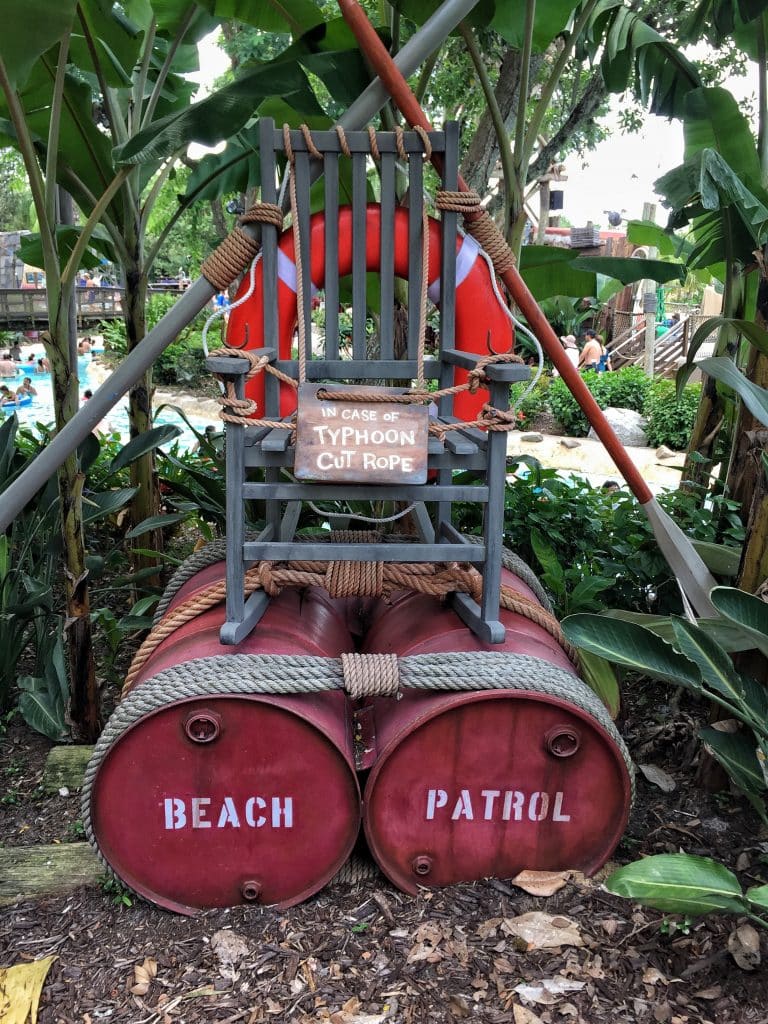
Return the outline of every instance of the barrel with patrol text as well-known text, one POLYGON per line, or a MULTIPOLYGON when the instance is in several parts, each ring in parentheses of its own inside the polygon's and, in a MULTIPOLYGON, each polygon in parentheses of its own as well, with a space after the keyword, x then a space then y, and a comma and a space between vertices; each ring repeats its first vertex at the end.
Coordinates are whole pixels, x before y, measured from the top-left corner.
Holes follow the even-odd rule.
MULTIPOLYGON (((337 657, 354 646, 345 624, 346 607, 317 588, 287 589, 271 601, 264 616, 245 641, 236 646, 220 646, 217 635, 225 614, 221 604, 181 625, 157 647, 135 681, 132 696, 137 699, 161 680, 171 688, 167 702, 136 720, 112 742, 98 768, 90 796, 92 830, 100 852, 122 881, 147 899, 180 913, 251 902, 288 907, 310 896, 328 882, 347 859, 360 830, 360 795, 354 767, 347 698, 340 692, 280 696, 261 693, 258 672, 236 655, 279 654, 337 657), (185 680, 198 678, 204 693, 210 679, 216 682, 206 696, 184 697, 185 680), (179 697, 174 699, 174 680, 178 679, 179 697)), ((177 592, 165 615, 224 574, 223 562, 199 572, 177 592)))
MULTIPOLYGON (((376 738, 373 765, 364 791, 363 824, 370 850, 385 874, 401 889, 415 893, 417 885, 436 887, 488 877, 510 878, 524 870, 576 869, 593 874, 610 856, 625 829, 631 803, 630 767, 616 732, 564 652, 539 626, 503 609, 499 615, 507 631, 504 645, 485 646, 463 623, 454 611, 429 596, 408 594, 377 610, 365 643, 366 652, 411 655, 484 650, 508 657, 512 676, 525 655, 527 688, 444 693, 402 692, 399 699, 375 698, 369 732, 376 738)), ((528 596, 531 592, 522 581, 505 571, 503 583, 528 596)))

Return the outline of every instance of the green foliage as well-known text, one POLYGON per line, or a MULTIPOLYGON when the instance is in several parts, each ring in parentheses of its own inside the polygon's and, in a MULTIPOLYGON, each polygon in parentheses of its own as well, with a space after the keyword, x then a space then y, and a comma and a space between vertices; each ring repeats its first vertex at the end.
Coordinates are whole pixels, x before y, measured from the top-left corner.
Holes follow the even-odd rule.
MULTIPOLYGON (((645 398, 651 382, 640 367, 628 366, 616 371, 599 374, 593 371, 588 371, 583 374, 583 379, 601 409, 609 407, 627 408, 639 412, 643 411, 645 398)), ((589 422, 563 380, 559 378, 553 381, 548 393, 548 399, 551 411, 569 435, 578 437, 587 435, 589 431, 589 422)))
MULTIPOLYGON (((661 553, 645 514, 628 491, 607 492, 580 477, 562 478, 554 469, 543 469, 535 459, 524 458, 530 472, 508 485, 505 498, 505 543, 532 566, 543 566, 532 540, 537 533, 549 548, 548 584, 557 614, 562 615, 585 597, 584 589, 574 593, 581 580, 610 580, 610 585, 586 596, 595 606, 661 614, 683 613, 676 581, 661 553), (560 580, 557 565, 565 578, 560 580)), ((735 503, 721 496, 711 498, 707 507, 702 507, 702 493, 694 488, 694 492, 666 491, 658 499, 663 508, 694 542, 729 546, 716 551, 738 553, 744 534, 735 503)), ((457 523, 465 533, 481 532, 481 522, 475 505, 457 505, 457 523)))
POLYGON ((531 391, 525 394, 528 385, 527 381, 511 385, 511 405, 516 411, 518 421, 522 429, 527 428, 536 417, 540 413, 548 408, 548 395, 552 378, 543 373, 531 391))
MULTIPOLYGON (((681 617, 672 617, 673 635, 668 642, 637 623, 586 614, 572 616, 563 623, 564 632, 573 643, 606 659, 653 678, 690 690, 697 696, 704 696, 724 710, 724 719, 736 719, 744 728, 735 733, 715 727, 702 728, 700 735, 715 758, 722 764, 734 783, 753 805, 764 822, 768 822, 764 796, 768 787, 768 697, 764 685, 750 677, 737 673, 728 654, 708 630, 681 617)), ((754 646, 755 619, 753 606, 755 599, 732 588, 717 588, 715 592, 727 606, 732 620, 738 627, 743 620, 747 625, 744 638, 754 646)), ((768 634, 764 634, 762 644, 768 643, 768 634)))
MULTIPOLYGON (((52 477, 0 538, 0 650, 0 714, 8 709, 17 686, 19 711, 30 726, 55 741, 66 735, 66 711, 69 694, 63 649, 61 617, 55 612, 55 598, 60 570, 62 541, 58 525, 59 499, 56 478, 52 477), (30 667, 26 674, 18 670, 23 658, 30 667)), ((88 541, 92 551, 106 551, 86 558, 89 576, 96 585, 107 569, 114 571, 126 563, 116 533, 116 516, 136 492, 128 486, 129 466, 142 453, 178 434, 177 428, 162 427, 123 446, 118 442, 89 436, 79 449, 80 468, 84 475, 83 494, 85 518, 88 524, 88 541)), ((46 429, 36 433, 20 428, 14 415, 0 425, 0 493, 16 478, 51 439, 46 429)), ((141 584, 141 575, 129 572, 123 579, 113 574, 109 587, 110 597, 141 584)), ((113 643, 105 629, 108 650, 113 643)), ((97 625, 107 625, 97 614, 97 625)))
POLYGON ((768 907, 768 886, 754 886, 743 892, 737 877, 722 865, 708 858, 683 854, 661 854, 643 858, 616 871, 603 883, 608 891, 662 911, 684 914, 693 917, 708 913, 733 913, 746 915, 766 927, 768 922, 759 915, 768 907))
POLYGON ((701 384, 690 384, 685 386, 678 398, 674 381, 659 379, 654 380, 647 392, 643 412, 647 421, 646 432, 650 446, 665 445, 674 450, 685 450, 692 431, 701 396, 701 384))

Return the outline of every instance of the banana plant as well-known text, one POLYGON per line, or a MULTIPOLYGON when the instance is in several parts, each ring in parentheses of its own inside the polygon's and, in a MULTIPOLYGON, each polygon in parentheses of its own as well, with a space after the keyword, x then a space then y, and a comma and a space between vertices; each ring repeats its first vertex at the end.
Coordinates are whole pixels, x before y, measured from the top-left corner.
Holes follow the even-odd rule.
MULTIPOLYGON (((669 642, 650 629, 633 622, 592 614, 576 614, 563 621, 564 633, 572 643, 611 662, 674 686, 681 686, 697 696, 709 699, 724 712, 724 721, 702 728, 700 735, 710 752, 723 766, 737 788, 743 792, 764 822, 768 823, 765 800, 768 783, 768 691, 762 683, 735 670, 729 655, 707 630, 683 618, 671 616, 672 635, 669 642)), ((722 617, 734 626, 749 646, 768 655, 768 606, 757 598, 734 588, 716 586, 711 594, 712 603, 722 617)))

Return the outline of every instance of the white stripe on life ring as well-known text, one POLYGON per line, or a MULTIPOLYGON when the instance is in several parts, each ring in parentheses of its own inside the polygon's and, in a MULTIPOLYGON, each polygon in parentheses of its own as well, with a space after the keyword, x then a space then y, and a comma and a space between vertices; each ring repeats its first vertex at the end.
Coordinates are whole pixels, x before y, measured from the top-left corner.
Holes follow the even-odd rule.
MULTIPOLYGON (((295 262, 288 257, 282 250, 278 248, 278 278, 295 293, 297 292, 297 270, 295 262)), ((313 298, 317 294, 318 288, 311 282, 311 293, 313 298)))
MULTIPOLYGON (((456 279, 455 284, 457 288, 466 278, 474 265, 481 247, 471 235, 464 235, 461 245, 456 257, 456 279)), ((441 279, 439 275, 428 288, 428 298, 435 304, 439 304, 441 279)))

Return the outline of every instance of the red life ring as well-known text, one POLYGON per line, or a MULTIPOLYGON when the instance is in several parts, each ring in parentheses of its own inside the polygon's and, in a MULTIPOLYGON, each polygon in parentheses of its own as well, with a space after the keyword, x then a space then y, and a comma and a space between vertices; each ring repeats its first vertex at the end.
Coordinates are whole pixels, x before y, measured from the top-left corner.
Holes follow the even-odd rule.
MULTIPOLYGON (((456 323, 456 349, 485 356, 492 351, 502 353, 513 350, 514 329, 495 292, 488 264, 479 255, 479 246, 470 236, 457 238, 456 323)), ((292 229, 288 229, 281 234, 278 245, 278 334, 277 347, 280 360, 290 359, 297 318, 296 274, 292 229)), ((265 342, 263 335, 263 266, 260 260, 256 267, 254 292, 242 305, 231 308, 227 331, 227 345, 237 348, 274 347, 274 341, 265 342)), ((320 289, 324 286, 325 221, 323 213, 317 213, 310 219, 310 277, 315 288, 320 289)), ((395 212, 394 237, 394 271, 396 276, 406 279, 408 271, 408 209, 399 206, 395 212)), ((352 272, 352 210, 347 206, 338 210, 338 271, 340 278, 352 272)), ((377 204, 368 204, 366 225, 366 270, 379 271, 380 251, 381 208, 377 204)), ((433 294, 438 297, 441 266, 440 222, 429 217, 429 254, 428 283, 433 294)), ((473 419, 487 399, 487 391, 480 390, 475 394, 461 393, 455 397, 455 415, 462 419, 473 419)), ((255 417, 264 416, 264 376, 259 374, 246 384, 246 395, 257 403, 255 417)), ((295 410, 295 390, 280 384, 280 414, 285 417, 295 410)), ((234 301, 246 294, 250 286, 250 275, 246 274, 234 301)), ((456 369, 455 383, 466 381, 467 372, 456 369)))

